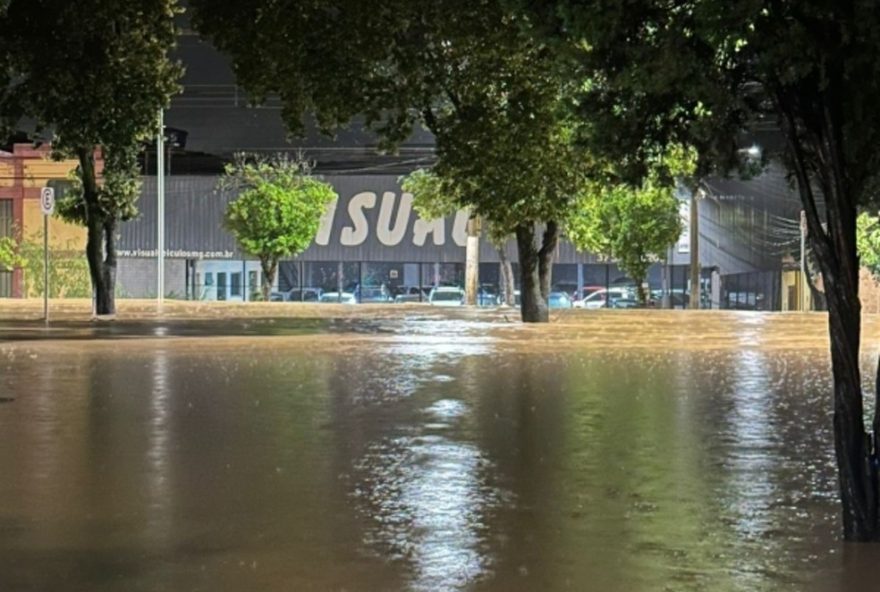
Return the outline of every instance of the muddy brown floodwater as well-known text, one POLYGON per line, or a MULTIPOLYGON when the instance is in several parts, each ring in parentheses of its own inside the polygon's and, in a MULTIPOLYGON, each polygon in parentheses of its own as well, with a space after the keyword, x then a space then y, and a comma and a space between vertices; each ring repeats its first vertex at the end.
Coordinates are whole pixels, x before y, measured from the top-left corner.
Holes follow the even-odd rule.
MULTIPOLYGON (((45 331, 38 322, 0 322, 0 590, 7 591, 452 591, 847 591, 876 589, 880 546, 841 543, 831 437, 830 382, 825 316, 583 310, 557 316, 549 326, 520 326, 501 313, 444 315, 414 307, 399 315, 272 319, 124 320, 95 326, 69 319, 45 331)), ((866 321, 864 368, 869 381, 880 341, 877 318, 866 321)))

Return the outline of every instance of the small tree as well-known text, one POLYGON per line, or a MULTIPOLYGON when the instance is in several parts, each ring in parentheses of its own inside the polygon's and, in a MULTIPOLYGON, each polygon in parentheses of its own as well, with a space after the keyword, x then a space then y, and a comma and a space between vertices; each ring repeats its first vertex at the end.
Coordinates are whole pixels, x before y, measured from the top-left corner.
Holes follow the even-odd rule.
POLYGON ((300 158, 292 159, 285 156, 277 156, 271 159, 257 157, 249 159, 244 155, 237 155, 234 162, 226 166, 225 174, 220 183, 221 189, 241 192, 226 209, 225 224, 245 251, 258 258, 263 271, 261 289, 263 299, 268 300, 280 258, 297 255, 306 249, 314 239, 327 206, 337 195, 331 185, 312 176, 310 164, 300 158))
POLYGON ((677 240, 682 230, 678 203, 670 186, 665 186, 653 181, 646 181, 640 188, 621 184, 606 186, 596 186, 594 190, 586 193, 578 200, 578 211, 569 218, 565 231, 567 236, 578 248, 606 255, 617 260, 619 266, 636 282, 640 304, 646 304, 646 295, 643 286, 649 266, 663 255, 670 244, 677 240))

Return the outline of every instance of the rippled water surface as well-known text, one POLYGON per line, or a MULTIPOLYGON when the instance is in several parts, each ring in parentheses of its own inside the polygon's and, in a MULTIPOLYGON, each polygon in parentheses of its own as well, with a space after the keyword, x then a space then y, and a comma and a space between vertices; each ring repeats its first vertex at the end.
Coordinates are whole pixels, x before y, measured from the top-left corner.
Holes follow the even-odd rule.
MULTIPOLYGON (((69 325, 48 333, 20 323, 0 334, 0 484, 0 591, 168 591, 405 590, 544 591, 850 591, 877 580, 880 553, 876 546, 848 546, 839 541, 836 488, 830 430, 830 379, 824 316, 653 313, 563 315, 544 328, 467 318, 329 322, 115 325, 111 330, 69 325)), ((865 374, 871 377, 877 327, 866 326, 865 374)))

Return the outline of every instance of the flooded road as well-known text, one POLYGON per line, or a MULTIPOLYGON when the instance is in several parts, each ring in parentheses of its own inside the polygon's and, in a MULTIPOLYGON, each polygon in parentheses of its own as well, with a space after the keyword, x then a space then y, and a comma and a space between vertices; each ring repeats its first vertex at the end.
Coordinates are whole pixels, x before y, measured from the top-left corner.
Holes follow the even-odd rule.
MULTIPOLYGON (((528 591, 845 591, 869 588, 880 564, 879 546, 849 546, 840 542, 830 415, 830 374, 824 316, 612 311, 596 314, 575 312, 542 327, 522 327, 503 316, 447 318, 412 312, 408 319, 177 321, 104 325, 63 324, 46 331, 34 323, 6 323, 0 330, 0 591, 361 591, 409 590, 528 591)), ((880 337, 876 318, 866 322, 864 369, 871 378, 880 337)))

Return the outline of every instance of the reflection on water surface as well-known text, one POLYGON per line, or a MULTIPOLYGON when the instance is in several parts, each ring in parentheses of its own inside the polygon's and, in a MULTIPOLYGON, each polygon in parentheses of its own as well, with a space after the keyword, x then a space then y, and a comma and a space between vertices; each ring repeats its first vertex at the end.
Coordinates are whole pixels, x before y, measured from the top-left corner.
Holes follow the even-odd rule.
POLYGON ((665 316, 607 314, 535 328, 461 321, 383 322, 377 331, 317 328, 315 336, 277 328, 232 337, 170 328, 165 338, 132 341, 117 333, 110 339, 17 340, 0 346, 0 395, 14 400, 0 407, 0 590, 440 590, 767 591, 786 590, 845 591, 873 576, 880 554, 874 546, 848 548, 838 538, 835 474, 830 444, 829 379, 822 317, 792 319, 751 315, 701 315, 702 337, 689 319, 678 326, 665 316))

